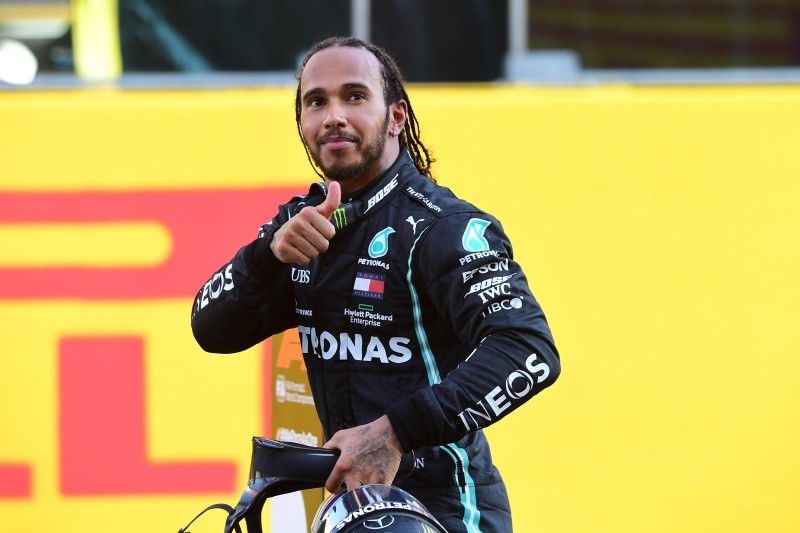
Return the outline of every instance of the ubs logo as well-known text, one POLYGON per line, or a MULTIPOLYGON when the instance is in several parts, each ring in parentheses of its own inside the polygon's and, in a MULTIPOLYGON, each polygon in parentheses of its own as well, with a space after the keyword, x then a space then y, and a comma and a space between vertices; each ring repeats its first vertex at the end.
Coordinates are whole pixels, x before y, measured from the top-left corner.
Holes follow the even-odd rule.
POLYGON ((393 516, 387 515, 376 518, 372 518, 365 521, 362 525, 367 529, 376 530, 380 529, 384 529, 388 527, 393 524, 395 520, 393 516))
POLYGON ((310 270, 299 269, 292 266, 292 272, 291 277, 292 281, 298 283, 302 284, 306 284, 310 282, 310 270))

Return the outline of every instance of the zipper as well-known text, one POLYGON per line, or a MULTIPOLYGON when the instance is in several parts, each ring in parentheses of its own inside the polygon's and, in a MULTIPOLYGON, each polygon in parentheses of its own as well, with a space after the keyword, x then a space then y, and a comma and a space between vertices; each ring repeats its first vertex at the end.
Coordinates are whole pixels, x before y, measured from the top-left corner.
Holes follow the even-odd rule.
POLYGON ((466 480, 466 474, 464 468, 464 464, 462 460, 456 455, 456 479, 458 487, 462 490, 462 493, 466 488, 467 483, 466 480))

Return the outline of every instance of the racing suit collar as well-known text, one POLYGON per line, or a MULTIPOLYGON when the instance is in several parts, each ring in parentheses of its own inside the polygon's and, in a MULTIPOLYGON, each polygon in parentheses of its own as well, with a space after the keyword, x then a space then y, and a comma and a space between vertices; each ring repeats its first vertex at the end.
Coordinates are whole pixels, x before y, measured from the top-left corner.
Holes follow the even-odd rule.
POLYGON ((402 149, 394 163, 388 169, 368 183, 367 185, 342 198, 347 202, 353 202, 368 196, 370 192, 379 190, 390 180, 399 174, 402 166, 406 163, 413 165, 411 158, 406 149, 402 149))
MULTIPOLYGON (((376 178, 367 186, 347 196, 347 202, 343 203, 333 213, 331 220, 337 230, 341 230, 368 215, 381 204, 385 204, 387 199, 397 193, 400 189, 399 184, 409 175, 417 172, 409 153, 404 148, 392 165, 382 174, 376 178)), ((321 185, 326 196, 328 190, 323 183, 314 185, 321 185)))

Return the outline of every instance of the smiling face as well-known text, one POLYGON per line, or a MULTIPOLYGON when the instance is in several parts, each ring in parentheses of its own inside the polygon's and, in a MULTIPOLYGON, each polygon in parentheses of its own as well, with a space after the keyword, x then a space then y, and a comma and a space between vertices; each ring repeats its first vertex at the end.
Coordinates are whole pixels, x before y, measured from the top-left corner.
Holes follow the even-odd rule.
POLYGON ((406 103, 401 100, 390 105, 386 104, 383 93, 382 68, 377 58, 365 48, 334 46, 316 52, 305 65, 300 80, 300 124, 303 137, 313 160, 328 179, 341 182, 343 194, 364 186, 390 166, 399 155, 399 142, 395 132, 401 131, 406 117, 406 103))

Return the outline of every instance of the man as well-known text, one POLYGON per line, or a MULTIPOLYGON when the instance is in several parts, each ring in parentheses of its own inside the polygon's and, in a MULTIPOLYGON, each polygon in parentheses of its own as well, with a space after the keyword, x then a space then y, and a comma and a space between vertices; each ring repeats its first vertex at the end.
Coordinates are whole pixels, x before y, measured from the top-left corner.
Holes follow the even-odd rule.
POLYGON ((511 245, 497 220, 439 186, 430 177, 431 158, 418 136, 418 126, 397 65, 382 49, 353 38, 333 38, 312 47, 299 72, 296 105, 297 127, 311 162, 325 180, 282 206, 254 241, 240 249, 232 261, 211 277, 225 280, 221 290, 200 289, 191 318, 196 340, 207 351, 225 353, 242 351, 285 329, 297 326, 315 402, 329 447, 342 452, 325 486, 330 491, 373 483, 394 483, 419 499, 450 532, 512 532, 509 500, 481 428, 495 422, 556 380, 561 366, 545 317, 530 291, 520 266, 513 261, 511 245), (408 477, 394 480, 403 453, 415 451, 416 467, 408 477))

